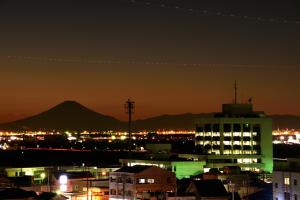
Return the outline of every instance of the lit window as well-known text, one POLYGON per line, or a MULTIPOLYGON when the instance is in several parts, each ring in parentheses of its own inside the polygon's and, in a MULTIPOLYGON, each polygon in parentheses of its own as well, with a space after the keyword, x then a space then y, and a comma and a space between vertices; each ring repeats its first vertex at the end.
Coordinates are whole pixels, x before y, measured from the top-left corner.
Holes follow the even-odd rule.
POLYGON ((240 150, 234 150, 233 153, 234 154, 236 155, 241 154, 242 151, 240 150))
POLYGON ((213 150, 212 153, 213 154, 219 155, 220 153, 220 151, 218 150, 213 150))
POLYGON ((251 145, 251 142, 249 141, 243 141, 243 145, 251 145))
POLYGON ((251 135, 251 133, 249 132, 245 132, 244 131, 243 136, 248 137, 252 136, 251 135))
POLYGON ((212 135, 211 132, 207 132, 203 135, 206 136, 211 136, 212 135))
POLYGON ((145 179, 138 179, 138 183, 140 184, 144 184, 145 183, 145 179))
POLYGON ((233 132, 233 136, 241 136, 241 132, 233 132))
POLYGON ((220 145, 220 141, 212 141, 212 144, 215 145, 220 145))
POLYGON ((229 132, 224 132, 224 136, 229 137, 231 136, 231 133, 229 132))
POLYGON ((223 153, 225 155, 231 154, 233 152, 230 150, 224 150, 223 153))
POLYGON ((223 141, 224 145, 231 145, 231 141, 224 141, 224 143, 223 141))
POLYGON ((289 177, 285 177, 284 180, 284 184, 286 185, 290 185, 290 178, 289 177))
POLYGON ((196 133, 196 136, 203 136, 203 132, 199 132, 201 133, 196 133))
POLYGON ((63 185, 67 184, 68 179, 66 175, 62 175, 59 177, 59 181, 61 185, 63 185))
POLYGON ((220 133, 218 132, 213 132, 213 136, 217 136, 216 137, 220 136, 220 133))
POLYGON ((67 190, 67 185, 60 185, 60 191, 62 192, 66 192, 67 190))
POLYGON ((147 182, 151 184, 155 183, 154 182, 154 179, 147 179, 147 182))
POLYGON ((234 141, 233 144, 236 145, 241 145, 241 141, 234 141))

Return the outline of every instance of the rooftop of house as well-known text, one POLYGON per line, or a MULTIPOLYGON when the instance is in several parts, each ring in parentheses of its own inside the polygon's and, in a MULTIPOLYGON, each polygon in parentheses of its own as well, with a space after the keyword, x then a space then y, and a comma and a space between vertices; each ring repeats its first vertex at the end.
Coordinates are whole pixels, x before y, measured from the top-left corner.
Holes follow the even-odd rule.
MULTIPOLYGON (((198 195, 202 197, 209 197, 224 196, 228 196, 228 194, 223 184, 220 180, 195 180, 191 183, 194 184, 197 190, 198 195)), ((187 192, 189 192, 188 190, 187 192)))
POLYGON ((152 166, 136 165, 135 166, 129 167, 130 166, 125 166, 115 171, 115 172, 119 172, 134 173, 138 173, 143 171, 151 167, 154 167, 152 166))

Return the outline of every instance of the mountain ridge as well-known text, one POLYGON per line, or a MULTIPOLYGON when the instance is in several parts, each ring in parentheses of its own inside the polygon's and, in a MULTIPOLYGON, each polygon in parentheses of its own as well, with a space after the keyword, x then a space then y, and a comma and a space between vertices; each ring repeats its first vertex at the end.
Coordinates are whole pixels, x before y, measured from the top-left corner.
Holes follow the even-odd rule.
MULTIPOLYGON (((117 131, 127 131, 127 122, 119 120, 113 117, 96 112, 75 101, 67 100, 36 115, 6 123, 0 124, 0 130, 23 131, 33 131, 42 130, 49 131, 74 130, 78 131, 82 130, 93 131, 106 131, 110 130, 117 131)), ((176 115, 165 114, 144 119, 139 119, 132 122, 133 131, 146 131, 169 130, 195 130, 195 118, 206 116, 210 116, 214 113, 198 113, 200 114, 187 113, 183 114, 174 114, 176 115)), ((278 129, 289 128, 300 129, 300 116, 294 115, 286 115, 269 115, 268 117, 273 118, 273 129, 278 129)))

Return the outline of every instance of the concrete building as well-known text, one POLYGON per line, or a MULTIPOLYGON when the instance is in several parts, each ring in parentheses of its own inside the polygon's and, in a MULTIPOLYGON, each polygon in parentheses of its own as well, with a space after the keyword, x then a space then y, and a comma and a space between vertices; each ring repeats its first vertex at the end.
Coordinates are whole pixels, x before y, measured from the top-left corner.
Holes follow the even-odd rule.
POLYGON ((296 200, 300 199, 300 159, 290 158, 287 159, 275 160, 274 166, 273 177, 273 199, 276 200, 296 200))
POLYGON ((174 173, 167 171, 155 166, 145 166, 135 165, 137 166, 129 167, 125 166, 118 170, 110 173, 109 188, 110 193, 109 198, 110 200, 125 199, 154 199, 152 200, 161 199, 165 199, 167 192, 176 192, 176 178, 174 173))
POLYGON ((266 117, 263 112, 254 112, 252 104, 223 104, 222 111, 221 113, 216 113, 209 117, 200 118, 196 120, 196 126, 195 143, 197 152, 202 155, 206 155, 206 168, 222 168, 225 166, 239 166, 243 170, 272 172, 273 167, 272 130, 272 122, 270 118, 266 117))

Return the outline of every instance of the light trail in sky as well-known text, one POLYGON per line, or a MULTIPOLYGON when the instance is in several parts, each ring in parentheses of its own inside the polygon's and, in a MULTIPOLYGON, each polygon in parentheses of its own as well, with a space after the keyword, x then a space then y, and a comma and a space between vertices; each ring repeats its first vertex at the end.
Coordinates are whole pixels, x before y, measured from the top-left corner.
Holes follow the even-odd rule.
POLYGON ((253 70, 259 70, 263 71, 265 70, 269 71, 284 70, 300 70, 300 66, 292 65, 265 65, 259 64, 255 65, 247 64, 236 64, 214 63, 177 63, 173 62, 151 61, 141 61, 133 60, 129 61, 115 60, 90 60, 81 58, 73 59, 53 57, 45 57, 23 56, 7 56, 8 60, 13 61, 26 61, 30 62, 63 63, 71 63, 95 65, 103 66, 112 65, 135 66, 155 66, 162 67, 166 66, 170 67, 174 67, 174 69, 197 70, 216 70, 223 69, 246 70, 250 71, 253 70))
POLYGON ((190 14, 199 15, 214 16, 226 18, 233 18, 245 21, 254 21, 264 23, 270 23, 287 24, 291 24, 300 25, 300 20, 294 20, 279 18, 264 17, 256 16, 252 16, 234 13, 230 11, 229 12, 221 11, 215 11, 203 9, 195 8, 188 8, 181 5, 172 5, 167 3, 163 1, 160 3, 155 3, 148 1, 130 0, 126 0, 129 2, 133 4, 146 6, 147 7, 154 7, 159 8, 172 9, 190 14))

